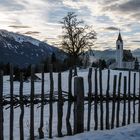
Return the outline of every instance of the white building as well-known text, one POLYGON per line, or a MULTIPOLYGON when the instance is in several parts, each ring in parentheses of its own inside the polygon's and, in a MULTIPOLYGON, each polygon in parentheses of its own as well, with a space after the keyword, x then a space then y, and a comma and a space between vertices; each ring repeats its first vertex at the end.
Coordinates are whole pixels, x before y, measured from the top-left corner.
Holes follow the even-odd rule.
POLYGON ((124 50, 123 40, 122 39, 120 31, 117 39, 116 42, 116 62, 110 65, 109 67, 112 69, 116 68, 123 69, 134 69, 135 61, 134 57, 132 55, 130 50, 124 50), (128 57, 124 55, 128 55, 130 57, 128 57))

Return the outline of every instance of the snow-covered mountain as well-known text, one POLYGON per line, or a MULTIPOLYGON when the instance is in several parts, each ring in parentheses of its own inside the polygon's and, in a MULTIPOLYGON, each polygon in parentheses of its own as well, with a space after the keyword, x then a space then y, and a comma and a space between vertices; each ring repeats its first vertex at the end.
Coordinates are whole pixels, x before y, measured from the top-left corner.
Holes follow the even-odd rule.
POLYGON ((50 56, 53 52, 55 53, 57 58, 61 60, 62 60, 66 57, 64 52, 57 48, 46 43, 40 41, 31 37, 15 33, 4 30, 0 30, 0 63, 8 63, 8 62, 12 63, 16 65, 22 66, 26 66, 30 64, 36 64, 50 56))

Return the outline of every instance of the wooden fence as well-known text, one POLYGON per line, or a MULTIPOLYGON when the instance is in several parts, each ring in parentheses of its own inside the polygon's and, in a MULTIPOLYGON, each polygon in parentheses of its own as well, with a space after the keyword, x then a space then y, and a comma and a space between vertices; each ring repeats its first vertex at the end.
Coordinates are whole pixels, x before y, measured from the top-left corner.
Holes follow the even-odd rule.
MULTIPOLYGON (((11 64, 10 69, 10 95, 3 95, 3 71, 0 72, 0 140, 4 140, 4 106, 8 105, 7 109, 10 109, 9 132, 9 139, 12 140, 14 139, 14 108, 20 107, 21 112, 20 113, 19 124, 20 134, 20 140, 24 140, 24 110, 26 106, 30 106, 30 129, 29 136, 30 134, 30 139, 34 140, 35 136, 34 132, 36 128, 35 129, 34 122, 34 108, 35 104, 40 104, 40 126, 38 126, 38 131, 40 139, 44 138, 44 133, 43 129, 44 125, 44 106, 49 104, 49 133, 48 137, 53 139, 53 115, 57 116, 58 119, 57 124, 57 136, 60 137, 65 136, 62 132, 63 120, 66 119, 66 127, 67 135, 71 135, 79 133, 86 131, 90 131, 94 127, 94 130, 98 130, 113 129, 114 127, 118 127, 137 122, 140 123, 140 83, 139 86, 139 93, 136 93, 136 73, 134 73, 133 78, 133 84, 131 81, 131 70, 127 76, 122 77, 122 73, 120 71, 119 76, 113 74, 113 83, 111 84, 113 87, 113 91, 114 92, 110 93, 110 70, 108 70, 107 82, 106 83, 107 88, 106 90, 106 94, 103 94, 103 89, 102 80, 103 82, 102 70, 100 70, 89 68, 88 77, 88 94, 84 93, 84 84, 83 77, 78 77, 78 76, 74 78, 74 93, 72 93, 72 82, 73 74, 72 70, 69 70, 68 83, 68 91, 63 92, 62 87, 62 81, 61 72, 58 73, 58 89, 57 93, 54 93, 54 82, 53 77, 52 66, 50 66, 50 90, 49 94, 45 94, 44 73, 44 69, 42 65, 41 70, 41 94, 35 94, 34 73, 34 67, 31 67, 31 82, 30 95, 24 95, 23 90, 24 81, 23 80, 23 73, 20 74, 20 82, 19 95, 15 95, 13 88, 14 84, 13 79, 13 68, 11 64), (63 106, 66 101, 68 105, 66 114, 66 118, 63 118, 63 106), (73 110, 74 116, 74 124, 72 125, 70 120, 72 112, 72 104, 74 104, 73 110), (57 113, 53 111, 53 104, 57 101, 57 113), (131 83, 133 86, 133 93, 130 92, 131 83), (122 80, 123 78, 123 93, 121 93, 122 80), (120 110, 124 111, 123 112, 122 118, 120 118, 120 110), (93 121, 94 126, 91 126, 91 121, 93 121), (92 79, 93 72, 94 70, 94 79, 92 79), (85 105, 87 106, 87 110, 84 109, 85 105), (95 90, 92 89, 94 83, 95 90), (136 105, 139 106, 136 111, 136 105), (85 114, 87 117, 85 120, 85 114), (84 112, 87 111, 86 115, 84 112)), ((140 81, 140 72, 139 74, 139 83, 140 81)))

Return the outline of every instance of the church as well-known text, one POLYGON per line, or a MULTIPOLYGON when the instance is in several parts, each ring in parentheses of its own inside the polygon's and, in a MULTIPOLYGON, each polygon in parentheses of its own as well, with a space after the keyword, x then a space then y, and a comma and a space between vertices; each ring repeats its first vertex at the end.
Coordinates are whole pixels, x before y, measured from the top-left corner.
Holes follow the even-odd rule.
POLYGON ((123 40, 120 31, 117 39, 116 42, 116 62, 110 65, 109 68, 114 69, 134 69, 135 65, 135 59, 132 55, 131 51, 129 50, 124 50, 123 40))

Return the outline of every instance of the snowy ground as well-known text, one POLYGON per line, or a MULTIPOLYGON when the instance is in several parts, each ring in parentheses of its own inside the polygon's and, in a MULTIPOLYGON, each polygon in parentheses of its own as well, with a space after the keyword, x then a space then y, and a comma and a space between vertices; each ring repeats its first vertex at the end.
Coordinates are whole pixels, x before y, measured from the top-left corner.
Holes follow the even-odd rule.
MULTIPOLYGON (((86 140, 93 139, 91 140, 97 139, 95 140, 103 139, 120 140, 120 136, 123 140, 124 139, 123 135, 132 138, 133 134, 138 136, 135 137, 140 137, 139 129, 139 125, 132 125, 127 127, 126 126, 124 132, 123 129, 125 128, 121 128, 109 131, 93 131, 94 125, 94 119, 92 119, 91 124, 91 131, 90 133, 86 133, 79 135, 71 137, 65 137, 64 140, 75 139, 79 140, 81 139, 86 140), (134 130, 136 130, 136 133, 134 133, 134 130), (133 133, 128 133, 128 132, 132 132, 133 133)), ((21 109, 18 108, 14 109, 14 140, 19 140, 19 120, 20 110, 21 109)), ((24 122, 25 140, 29 138, 29 132, 30 118, 29 120, 30 108, 25 107, 25 111, 24 118, 24 122)), ((10 110, 8 109, 9 110, 4 110, 4 136, 6 140, 9 139, 9 114, 10 110)), ((54 139, 56 139, 57 133, 57 103, 53 104, 54 109, 53 120, 53 133, 54 139)), ((46 139, 47 139, 48 133, 49 107, 48 105, 45 106, 44 123, 44 130, 46 139)), ((82 76, 84 79, 84 84, 85 94, 87 94, 88 90, 88 84, 87 80, 88 74, 88 70, 81 70, 78 72, 78 76, 82 76)), ((37 104, 35 107, 35 135, 38 136, 38 131, 40 116, 40 108, 37 108, 37 104)), ((68 72, 63 72, 62 75, 62 90, 67 92, 68 88, 68 72)), ((9 80, 9 76, 4 76, 4 95, 9 94, 10 90, 9 86, 10 86, 9 80)), ((63 109, 64 109, 63 124, 63 128, 62 130, 63 134, 66 134, 66 121, 65 121, 67 109, 67 103, 65 103, 63 109)), ((112 94, 113 82, 113 76, 115 75, 119 75, 120 71, 111 70, 110 89, 110 94, 112 94)), ((105 94, 107 86, 107 70, 103 70, 103 88, 104 94, 105 94)), ((49 88, 50 82, 48 73, 46 73, 45 76, 45 93, 49 93, 49 88)), ((30 94, 30 82, 26 82, 25 84, 24 82, 24 89, 23 93, 26 94, 30 94)), ((41 93, 41 82, 37 81, 39 82, 35 82, 35 94, 37 94, 41 93)), ((14 82, 14 94, 19 94, 19 82, 14 82)), ((53 75, 54 79, 54 91, 57 91, 57 78, 58 74, 54 73, 53 75)), ((139 73, 136 73, 136 91, 138 94, 139 90, 139 80, 138 82, 139 73)), ((122 72, 122 82, 121 91, 123 91, 123 76, 128 76, 128 72, 124 71, 126 72, 122 72)), ((86 127, 87 119, 87 107, 85 104, 85 125, 86 127)), ((131 87, 131 91, 133 91, 133 78, 134 72, 132 72, 131 77, 131 82, 132 80, 131 87)), ((94 93, 94 72, 93 70, 92 80, 93 78, 92 86, 92 90, 94 93)), ((120 119, 120 125, 122 121, 122 111, 123 107, 121 104, 120 119)), ((70 111, 72 111, 71 118, 71 124, 73 124, 73 110, 70 111)), ((92 106, 92 117, 94 114, 94 106, 92 106)), ((110 113, 112 109, 111 106, 111 102, 110 104, 110 113)), ((131 112, 131 116, 132 114, 134 112, 131 112)), ((136 109, 137 111, 137 107, 136 105, 136 109)), ((40 74, 37 75, 40 76, 40 74)), ((137 116, 136 119, 137 121, 137 116)))
POLYGON ((75 140, 140 140, 140 124, 132 124, 134 125, 130 125, 123 127, 117 128, 112 130, 96 131, 87 132, 75 135, 76 136, 67 136, 63 138, 53 138, 56 140, 72 140, 70 139, 75 140))

